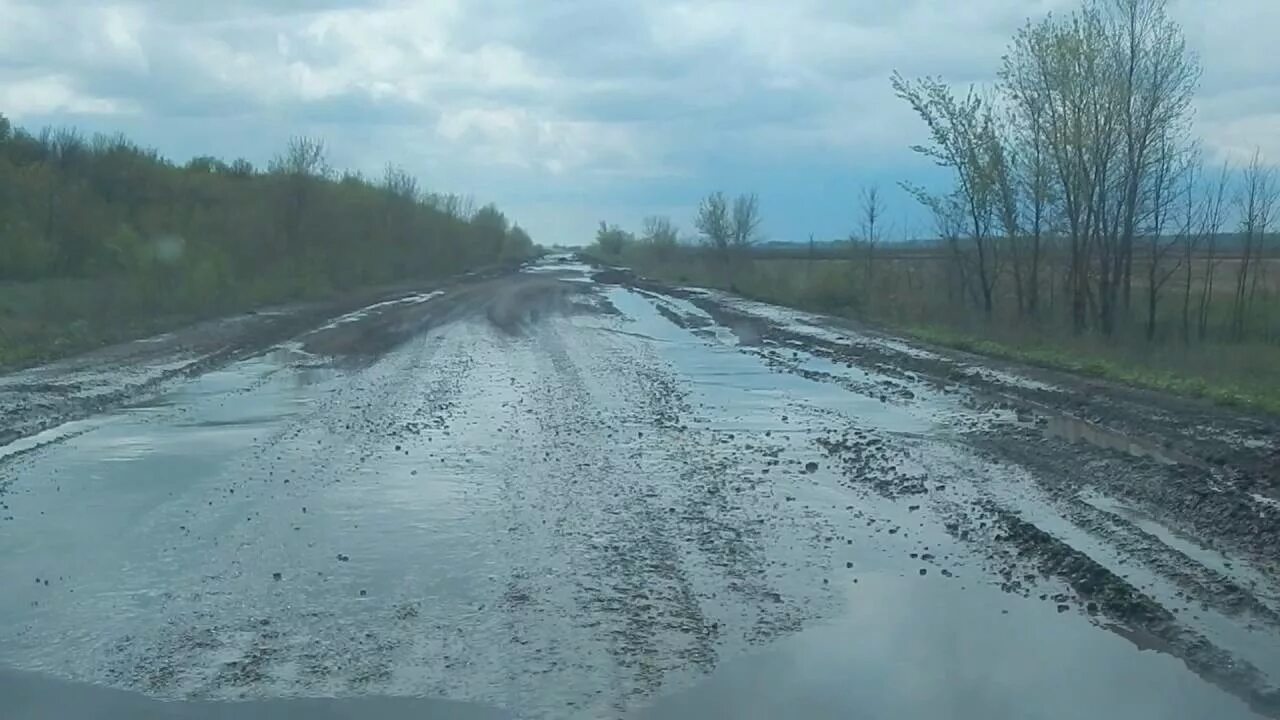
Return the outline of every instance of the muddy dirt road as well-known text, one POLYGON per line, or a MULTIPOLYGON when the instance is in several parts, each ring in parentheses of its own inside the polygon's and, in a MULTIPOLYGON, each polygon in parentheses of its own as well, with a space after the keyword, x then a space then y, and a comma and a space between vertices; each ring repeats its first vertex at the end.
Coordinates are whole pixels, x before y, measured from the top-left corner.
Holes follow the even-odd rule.
POLYGON ((0 692, 16 717, 273 717, 290 711, 316 717, 742 718, 757 717, 1280 718, 1280 502, 1276 426, 1269 420, 919 347, 821 318, 710 292, 670 288, 559 257, 504 277, 479 278, 386 299, 342 315, 271 325, 269 312, 0 378, 0 405, 9 442, 0 453, 0 692))

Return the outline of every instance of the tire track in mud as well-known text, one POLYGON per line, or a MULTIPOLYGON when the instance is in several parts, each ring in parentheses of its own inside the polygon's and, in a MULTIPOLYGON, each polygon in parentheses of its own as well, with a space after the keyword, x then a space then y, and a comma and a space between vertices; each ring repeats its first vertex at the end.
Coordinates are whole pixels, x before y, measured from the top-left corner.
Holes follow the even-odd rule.
POLYGON ((696 427, 684 382, 651 348, 651 342, 623 333, 585 333, 569 321, 553 321, 533 328, 523 353, 508 353, 519 372, 537 380, 520 386, 522 411, 513 426, 499 431, 524 438, 507 472, 505 518, 515 570, 502 596, 514 654, 523 658, 511 665, 536 677, 513 677, 524 708, 548 700, 548 686, 574 691, 554 693, 562 706, 549 715, 619 713, 655 694, 687 685, 726 658, 794 630, 816 613, 810 590, 775 586, 777 571, 767 553, 766 518, 771 512, 743 463, 743 448, 696 427), (549 622, 557 617, 577 617, 572 628, 549 622))
MULTIPOLYGON (((465 364, 459 365, 455 337, 443 336, 422 340, 345 379, 303 413, 252 444, 234 469, 225 472, 218 483, 227 498, 249 509, 244 521, 217 528, 217 535, 201 533, 194 521, 183 539, 193 556, 202 555, 198 548, 216 548, 206 565, 184 586, 198 589, 187 595, 165 597, 155 611, 166 619, 144 635, 128 635, 115 642, 106 674, 116 683, 162 696, 216 698, 272 694, 295 695, 304 690, 331 692, 341 686, 358 691, 385 684, 403 648, 403 637, 388 630, 412 614, 413 604, 384 608, 381 618, 363 628, 325 607, 324 593, 292 610, 288 594, 263 574, 265 567, 278 568, 282 578, 317 562, 299 555, 346 558, 340 546, 322 554, 323 532, 307 532, 307 523, 328 511, 322 499, 326 487, 350 482, 368 460, 396 451, 427 428, 440 429, 451 415, 465 364), (297 632, 299 614, 307 631, 297 632)), ((166 527, 142 530, 160 538, 171 533, 166 527)), ((261 384, 255 381, 241 392, 252 393, 261 384)))
POLYGON ((605 675, 592 681, 591 697, 568 700, 580 712, 622 711, 632 699, 658 691, 668 674, 690 664, 705 667, 715 661, 710 641, 713 634, 692 592, 684 563, 672 539, 677 534, 670 517, 669 467, 655 467, 646 462, 646 430, 652 442, 659 419, 638 412, 626 402, 630 377, 613 375, 604 385, 588 381, 584 357, 613 349, 606 344, 570 347, 557 324, 545 324, 536 329, 536 376, 548 380, 531 389, 529 406, 535 428, 534 453, 541 449, 544 467, 533 475, 547 479, 544 496, 554 503, 550 552, 571 564, 566 579, 573 587, 560 610, 578 618, 578 624, 588 633, 578 641, 595 648, 559 648, 577 664, 590 663, 579 669, 605 675), (598 435, 603 428, 612 428, 604 439, 598 435))
MULTIPOLYGON (((850 347, 723 305, 708 295, 690 294, 685 301, 736 333, 743 352, 761 357, 771 368, 906 407, 919 406, 919 386, 958 402, 946 442, 1010 466, 1026 476, 1024 483, 1045 493, 1040 508, 1081 538, 1105 543, 1109 555, 1148 574, 1165 588, 1160 603, 1068 542, 1037 527, 1040 519, 1025 519, 1026 501, 1004 492, 992 493, 972 481, 983 475, 937 465, 937 457, 911 472, 910 443, 891 448, 873 436, 827 438, 822 446, 841 462, 852 483, 890 499, 924 498, 950 515, 945 524, 948 534, 987 555, 989 567, 1006 590, 1028 596, 1047 580, 1065 583, 1071 593, 1048 590, 1061 611, 1073 605, 1107 620, 1118 634, 1133 639, 1136 633, 1183 660, 1195 673, 1248 701, 1258 712, 1280 717, 1280 693, 1274 681, 1245 658, 1255 656, 1276 673, 1276 652, 1254 652, 1250 629, 1260 625, 1264 636, 1276 636, 1275 587, 1265 587, 1266 572, 1252 572, 1249 560, 1261 558, 1264 566, 1277 545, 1265 540, 1280 524, 1267 522, 1244 494, 1250 485, 1228 478, 1215 482, 1190 478, 1209 474, 1204 469, 1111 455, 1107 449, 1078 444, 1058 446, 1041 432, 1009 431, 1015 410, 1018 421, 1033 420, 1054 394, 1031 385, 1022 393, 1034 398, 1030 406, 991 399, 971 385, 991 382, 980 372, 930 374, 929 362, 905 356, 910 373, 885 362, 883 353, 861 345, 850 347), (1239 570, 1218 568, 1140 528, 1130 517, 1101 511, 1078 498, 1080 492, 1094 487, 1144 508, 1156 507, 1155 517, 1181 517, 1193 538, 1217 537, 1220 521, 1236 524, 1224 545, 1234 551, 1239 570), (851 377, 806 366, 806 355, 859 369, 851 377), (1177 493, 1159 487, 1169 475, 1178 476, 1177 493), (1198 602, 1204 609, 1187 608, 1179 616, 1175 603, 1198 602), (886 378, 869 382, 861 376, 861 368, 886 378), (1210 614, 1225 623, 1221 629, 1211 629, 1210 614), (1218 646, 1205 635, 1233 638, 1218 646), (1195 509, 1207 503, 1208 515, 1201 518, 1195 509), (1001 407, 1008 407, 1009 420, 998 419, 1001 407), (967 488, 962 496, 937 491, 967 488), (1198 481, 1203 491, 1187 490, 1198 481)), ((704 318, 687 316, 655 298, 660 314, 690 331, 705 329, 704 318)))

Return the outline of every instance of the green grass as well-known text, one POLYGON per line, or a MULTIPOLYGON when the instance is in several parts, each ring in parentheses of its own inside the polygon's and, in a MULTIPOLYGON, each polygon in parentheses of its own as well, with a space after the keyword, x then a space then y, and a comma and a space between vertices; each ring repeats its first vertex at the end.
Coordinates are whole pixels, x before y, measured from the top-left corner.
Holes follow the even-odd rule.
POLYGON ((1098 355, 1086 350, 1037 343, 1024 345, 1010 343, 957 332, 948 328, 932 326, 895 328, 911 337, 930 343, 990 357, 1010 360, 1026 364, 1194 398, 1201 398, 1226 406, 1271 413, 1280 414, 1280 384, 1273 382, 1243 384, 1237 381, 1208 377, 1187 371, 1164 369, 1123 357, 1098 355))

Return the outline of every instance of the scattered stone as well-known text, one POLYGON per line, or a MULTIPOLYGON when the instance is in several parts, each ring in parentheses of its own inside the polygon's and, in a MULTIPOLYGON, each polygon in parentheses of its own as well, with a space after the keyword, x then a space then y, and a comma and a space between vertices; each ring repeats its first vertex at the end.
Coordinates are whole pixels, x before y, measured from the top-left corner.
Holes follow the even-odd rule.
POLYGON ((810 474, 815 473, 818 469, 818 463, 813 461, 808 461, 805 466, 805 471, 810 474))

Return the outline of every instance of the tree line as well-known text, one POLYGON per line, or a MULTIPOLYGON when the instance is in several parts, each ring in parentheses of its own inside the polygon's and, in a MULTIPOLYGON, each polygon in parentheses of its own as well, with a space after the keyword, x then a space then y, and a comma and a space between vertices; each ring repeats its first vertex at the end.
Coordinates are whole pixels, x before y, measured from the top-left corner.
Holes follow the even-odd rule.
POLYGON ((696 237, 684 237, 670 217, 658 215, 645 217, 640 236, 601 220, 595 239, 595 247, 600 253, 613 258, 639 254, 658 262, 670 261, 682 249, 698 246, 704 251, 707 258, 719 264, 725 279, 731 281, 736 266, 750 260, 749 251, 761 238, 761 216, 758 196, 753 193, 739 195, 731 200, 719 190, 702 197, 692 221, 697 233, 696 237))
POLYGON ((67 281, 90 285, 121 313, 206 313, 301 297, 313 297, 356 287, 442 276, 530 254, 534 245, 528 234, 493 205, 478 206, 469 198, 425 191, 404 169, 389 164, 381 179, 332 169, 323 141, 297 136, 263 169, 245 161, 198 157, 184 164, 175 163, 121 135, 86 136, 71 128, 53 128, 32 132, 16 127, 0 114, 0 283, 67 281))
POLYGON ((1028 22, 1012 39, 993 89, 956 92, 939 78, 907 79, 895 73, 891 85, 928 127, 929 141, 912 149, 953 172, 954 188, 940 195, 909 184, 903 186, 930 210, 939 236, 952 252, 951 281, 955 296, 991 316, 1000 302, 1011 302, 1018 318, 1043 321, 1045 289, 1056 295, 1072 331, 1112 337, 1128 323, 1139 322, 1146 339, 1155 340, 1164 297, 1177 291, 1177 332, 1185 342, 1206 339, 1214 313, 1226 313, 1226 333, 1235 341, 1265 329, 1255 318, 1278 193, 1274 172, 1257 152, 1245 167, 1206 168, 1203 150, 1192 131, 1192 103, 1202 73, 1198 59, 1188 50, 1182 29, 1168 14, 1164 0, 1090 0, 1073 12, 1028 22), (1233 228, 1240 237, 1228 258, 1218 238, 1233 228), (1225 281, 1232 287, 1226 297, 1215 284, 1225 281))
POLYGON ((781 270, 781 263, 747 251, 759 235, 759 202, 754 194, 731 201, 719 192, 704 197, 694 217, 697 235, 677 244, 669 219, 649 218, 639 238, 602 222, 596 244, 615 256, 629 246, 638 259, 671 257, 680 245, 697 246, 698 262, 720 266, 704 273, 724 285, 750 285, 773 298, 808 298, 830 310, 862 312, 919 324, 1014 325, 1040 334, 1091 335, 1108 342, 1121 336, 1154 342, 1176 337, 1183 342, 1280 340, 1275 283, 1280 246, 1275 229, 1280 187, 1274 170, 1258 152, 1240 166, 1210 162, 1193 128, 1193 102, 1202 68, 1162 0, 1086 0, 1075 11, 1028 21, 1012 38, 991 86, 956 90, 939 77, 907 78, 894 72, 890 86, 924 123, 928 139, 911 149, 951 172, 952 186, 940 193, 904 181, 900 186, 926 209, 932 224, 932 248, 913 241, 914 259, 901 249, 888 258, 879 251, 893 232, 880 188, 864 187, 851 202, 857 228, 841 241, 851 268, 837 279, 822 262, 810 236, 809 266, 798 273, 781 270), (770 283, 787 285, 780 294, 770 283))

